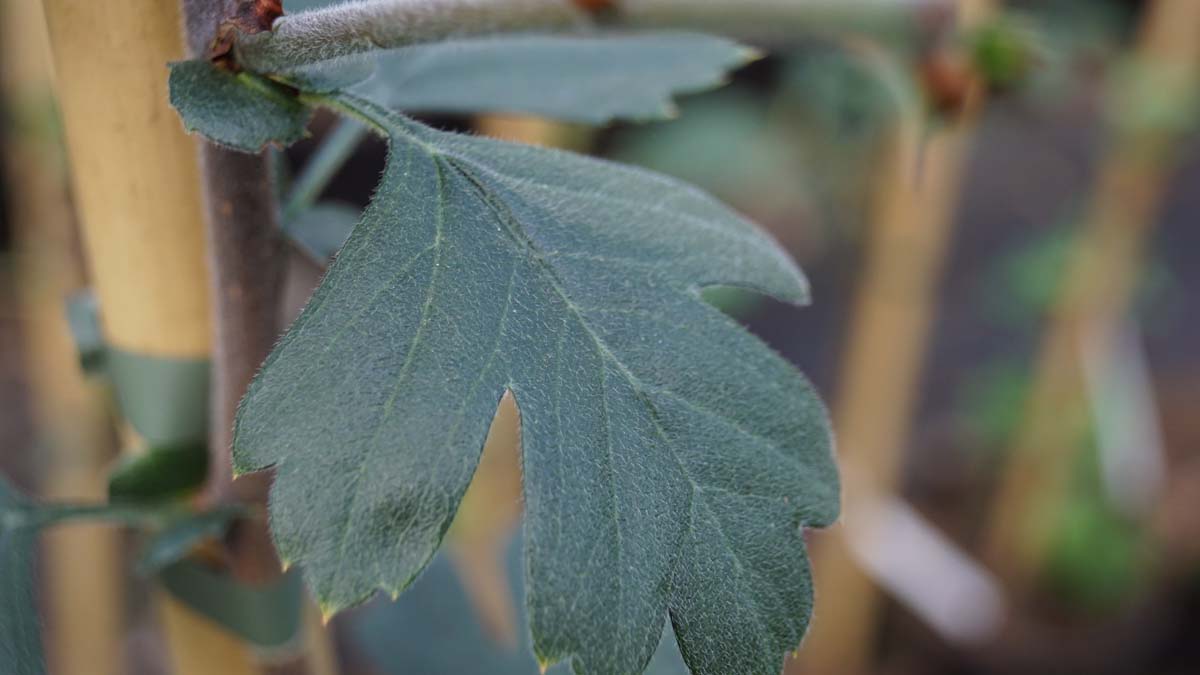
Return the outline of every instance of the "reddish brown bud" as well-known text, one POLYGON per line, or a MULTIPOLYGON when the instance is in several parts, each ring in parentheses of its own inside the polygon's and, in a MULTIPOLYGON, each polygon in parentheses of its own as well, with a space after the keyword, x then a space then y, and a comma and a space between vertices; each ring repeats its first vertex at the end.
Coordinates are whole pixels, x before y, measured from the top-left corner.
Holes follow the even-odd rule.
POLYGON ((934 111, 944 116, 954 117, 963 110, 972 91, 977 85, 977 75, 967 60, 942 51, 936 51, 927 55, 921 62, 919 68, 919 78, 927 102, 934 111))
POLYGON ((574 4, 580 8, 590 13, 595 14, 614 11, 618 8, 616 0, 573 0, 574 4))
POLYGON ((232 15, 219 25, 209 54, 210 60, 224 67, 234 68, 230 56, 234 42, 239 33, 250 34, 269 31, 276 19, 283 15, 282 0, 236 0, 232 15))

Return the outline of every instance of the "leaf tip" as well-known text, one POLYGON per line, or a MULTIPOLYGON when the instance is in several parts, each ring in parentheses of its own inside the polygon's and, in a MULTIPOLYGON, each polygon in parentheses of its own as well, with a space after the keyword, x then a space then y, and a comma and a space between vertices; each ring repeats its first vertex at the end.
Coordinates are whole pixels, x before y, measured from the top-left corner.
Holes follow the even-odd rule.
POLYGON ((766 52, 754 47, 740 46, 738 52, 739 57, 742 65, 749 64, 763 59, 767 56, 766 52))
POLYGON ((322 626, 328 626, 329 624, 336 614, 338 610, 336 607, 324 604, 320 604, 319 607, 321 614, 322 626))

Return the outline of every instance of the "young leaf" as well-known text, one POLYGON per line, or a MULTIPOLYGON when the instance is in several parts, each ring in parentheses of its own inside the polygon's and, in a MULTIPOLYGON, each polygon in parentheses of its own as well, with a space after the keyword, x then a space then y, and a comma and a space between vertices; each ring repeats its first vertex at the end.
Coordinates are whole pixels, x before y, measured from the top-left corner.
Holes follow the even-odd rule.
POLYGON ((619 118, 641 120, 674 116, 673 94, 695 92, 722 84, 729 70, 738 68, 754 57, 755 52, 732 41, 708 35, 679 33, 596 36, 592 37, 539 35, 509 36, 431 43, 381 53, 375 75, 359 89, 401 110, 452 112, 492 111, 529 113, 571 121, 600 124, 619 118))
POLYGON ((177 109, 188 132, 198 131, 213 142, 247 152, 257 152, 269 144, 288 145, 304 137, 311 110, 277 84, 251 73, 235 74, 202 60, 190 60, 170 64, 169 91, 171 105, 177 109))
POLYGON ((700 287, 720 283, 744 286, 793 302, 806 301, 806 284, 796 267, 767 235, 699 191, 659 175, 570 154, 438 132, 372 103, 342 94, 326 100, 375 124, 389 141, 389 160, 378 193, 310 303, 251 385, 238 416, 233 461, 238 472, 277 467, 270 519, 282 560, 301 564, 326 613, 362 602, 378 587, 396 593, 408 586, 435 553, 472 475, 492 416, 503 391, 511 389, 521 411, 529 613, 536 653, 543 664, 570 658, 577 673, 640 673, 653 653, 668 613, 689 668, 698 674, 778 673, 784 653, 798 646, 810 613, 811 588, 801 528, 829 524, 838 511, 838 489, 825 410, 808 383, 787 362, 698 297, 700 287))

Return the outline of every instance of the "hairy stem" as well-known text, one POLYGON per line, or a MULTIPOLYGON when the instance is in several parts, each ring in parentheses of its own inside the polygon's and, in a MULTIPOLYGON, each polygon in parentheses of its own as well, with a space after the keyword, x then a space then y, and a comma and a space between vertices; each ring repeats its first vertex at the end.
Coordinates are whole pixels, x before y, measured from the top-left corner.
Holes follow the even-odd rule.
MULTIPOLYGON (((207 223, 209 266, 214 317, 212 413, 208 494, 213 501, 265 505, 271 476, 263 473, 232 481, 231 439, 236 407, 254 374, 273 346, 280 328, 277 321, 284 261, 282 235, 268 154, 247 155, 202 141, 201 161, 207 223)), ((247 521, 234 528, 229 535, 233 575, 242 583, 259 584, 270 582, 282 573, 265 523, 247 521)), ((182 0, 189 50, 193 56, 207 57, 222 25, 245 7, 247 0, 182 0)), ((302 651, 291 659, 262 668, 273 675, 302 675, 311 672, 302 651)))
POLYGON ((259 72, 277 72, 330 59, 382 49, 396 48, 454 37, 465 37, 507 32, 587 29, 599 18, 607 24, 709 29, 738 33, 791 34, 814 30, 863 30, 880 33, 935 34, 942 31, 953 14, 954 0, 611 0, 607 10, 593 14, 582 0, 360 0, 285 16, 276 21, 271 31, 241 36, 236 47, 237 60, 243 66, 259 72))
POLYGON ((277 72, 292 67, 384 48, 400 47, 452 37, 527 30, 559 29, 586 26, 588 14, 568 0, 362 0, 282 17, 276 21, 271 32, 241 36, 236 53, 238 62, 248 68, 262 72, 277 72))

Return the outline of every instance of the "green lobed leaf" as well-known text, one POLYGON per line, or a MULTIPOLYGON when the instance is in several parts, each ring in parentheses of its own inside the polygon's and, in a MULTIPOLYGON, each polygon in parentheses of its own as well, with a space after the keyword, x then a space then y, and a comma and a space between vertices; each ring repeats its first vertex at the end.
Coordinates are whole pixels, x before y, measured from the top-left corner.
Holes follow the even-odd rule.
POLYGON ((358 89, 394 107, 405 110, 467 113, 481 111, 528 113, 571 121, 600 124, 619 118, 639 120, 673 117, 676 111, 671 96, 715 87, 725 82, 726 74, 756 57, 755 52, 732 41, 710 35, 682 33, 649 33, 645 34, 582 36, 520 35, 449 41, 416 46, 380 53, 376 74, 358 89))
POLYGON ((34 589, 34 558, 37 530, 29 516, 29 504, 0 476, 0 663, 4 664, 3 669, 16 675, 40 675, 45 669, 34 589))
POLYGON ((375 104, 343 94, 331 102, 375 124, 389 139, 389 160, 376 196, 304 312, 265 364, 240 407, 233 458, 238 472, 276 467, 270 520, 282 560, 301 564, 326 613, 363 602, 377 587, 398 594, 432 559, 472 476, 491 419, 504 390, 512 391, 521 410, 528 610, 536 654, 543 664, 570 658, 576 673, 641 673, 658 644, 664 619, 669 616, 686 662, 695 674, 778 673, 783 655, 798 645, 810 615, 812 591, 801 528, 830 524, 838 511, 838 485, 826 412, 812 388, 790 364, 698 297, 700 287, 722 283, 754 289, 794 303, 807 300, 807 285, 791 261, 767 235, 694 188, 655 174, 575 155, 434 131, 375 104))
POLYGON ((169 92, 171 105, 177 109, 188 132, 199 132, 213 142, 247 152, 257 152, 270 144, 287 145, 304 138, 311 110, 280 85, 250 73, 233 73, 201 59, 170 63, 169 92))

